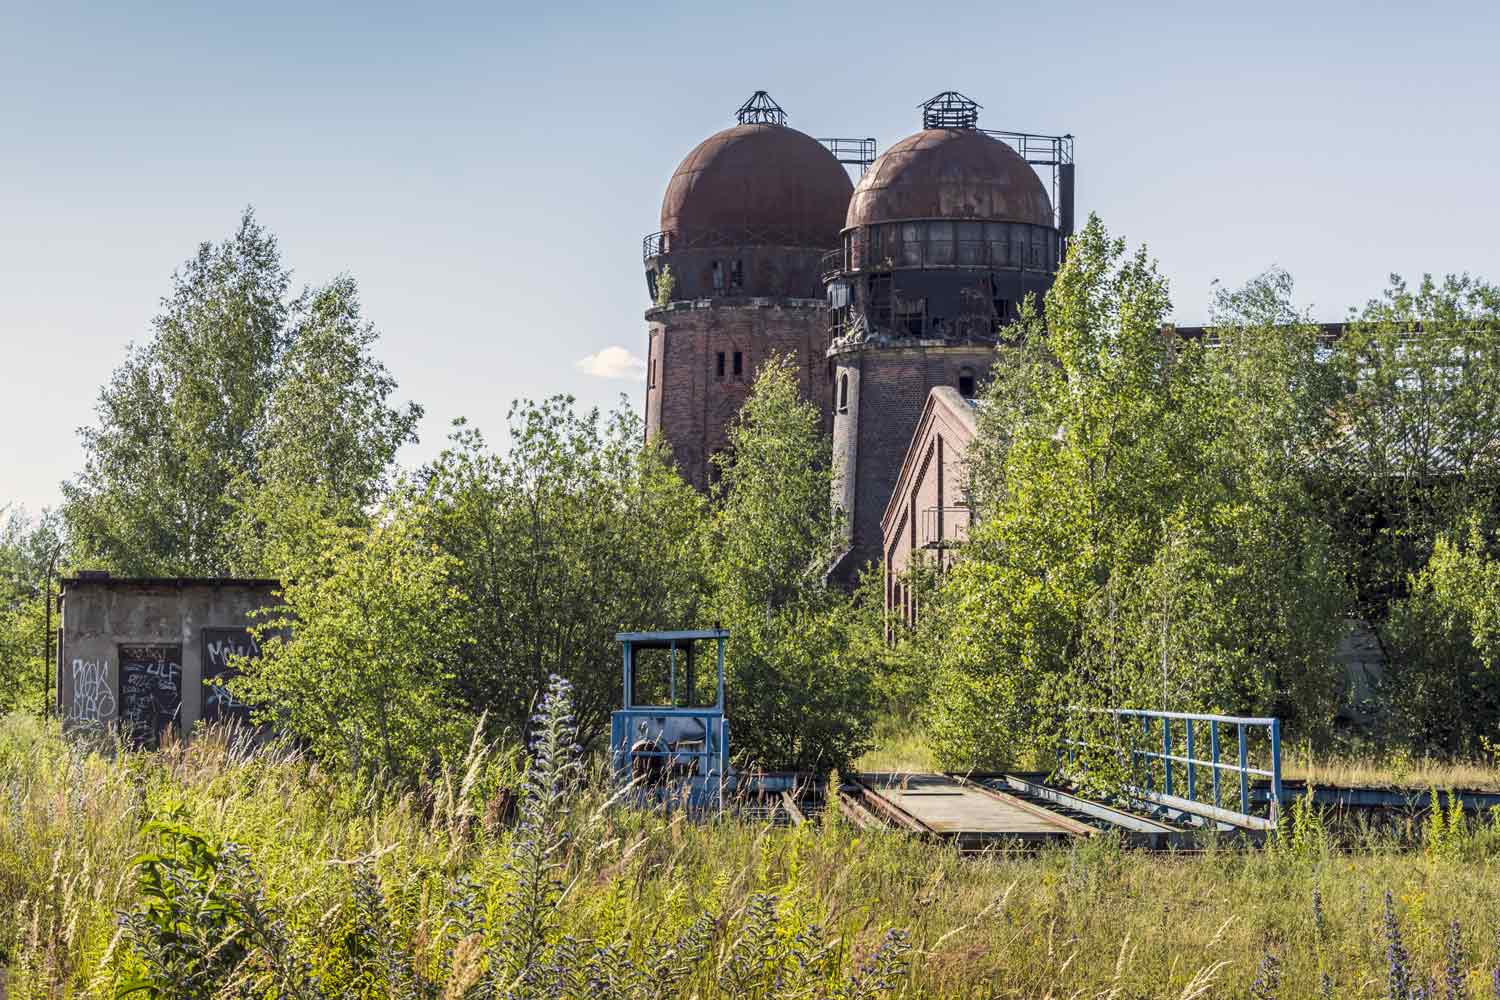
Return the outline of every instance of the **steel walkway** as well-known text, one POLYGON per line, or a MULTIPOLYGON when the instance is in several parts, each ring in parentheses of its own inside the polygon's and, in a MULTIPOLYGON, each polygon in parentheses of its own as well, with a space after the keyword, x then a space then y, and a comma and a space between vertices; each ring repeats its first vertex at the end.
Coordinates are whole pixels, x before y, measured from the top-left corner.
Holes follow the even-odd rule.
POLYGON ((938 774, 861 774, 843 790, 846 797, 854 799, 856 822, 862 812, 906 831, 956 843, 962 849, 976 849, 1003 842, 1039 843, 1093 834, 1094 828, 1078 820, 1019 797, 958 776, 938 774))

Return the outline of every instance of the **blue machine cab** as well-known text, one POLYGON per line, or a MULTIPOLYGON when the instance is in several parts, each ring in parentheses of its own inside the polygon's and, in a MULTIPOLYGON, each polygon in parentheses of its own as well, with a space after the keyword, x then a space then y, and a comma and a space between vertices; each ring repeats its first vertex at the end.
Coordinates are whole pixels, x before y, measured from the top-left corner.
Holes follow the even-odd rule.
POLYGON ((623 707, 611 715, 611 762, 616 779, 622 782, 639 782, 643 792, 693 807, 721 808, 729 769, 729 729, 725 716, 725 643, 729 632, 717 629, 617 633, 623 649, 623 707), (700 661, 712 642, 712 669, 700 661))

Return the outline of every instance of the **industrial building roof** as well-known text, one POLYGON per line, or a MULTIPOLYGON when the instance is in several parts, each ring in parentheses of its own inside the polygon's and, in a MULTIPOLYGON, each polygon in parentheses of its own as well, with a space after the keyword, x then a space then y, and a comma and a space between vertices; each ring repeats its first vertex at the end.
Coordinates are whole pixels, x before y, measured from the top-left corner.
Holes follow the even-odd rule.
POLYGON ((661 231, 766 229, 804 234, 810 245, 832 247, 838 244, 838 236, 853 187, 845 170, 829 150, 812 137, 784 125, 749 123, 723 130, 703 141, 686 156, 669 182, 661 210, 661 231))
POLYGON ((924 219, 967 219, 1029 223, 1051 227, 1054 223, 1052 208, 1044 183, 1023 157, 1008 145, 974 128, 936 128, 922 130, 896 143, 877 159, 855 190, 843 225, 847 228, 879 222, 924 219))

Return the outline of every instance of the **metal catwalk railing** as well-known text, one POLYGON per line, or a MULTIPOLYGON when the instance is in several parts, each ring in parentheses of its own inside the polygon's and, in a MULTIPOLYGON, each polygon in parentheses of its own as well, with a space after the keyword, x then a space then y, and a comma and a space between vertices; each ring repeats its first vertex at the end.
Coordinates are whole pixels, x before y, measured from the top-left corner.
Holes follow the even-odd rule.
POLYGON ((1127 709, 1079 709, 1072 711, 1060 742, 1071 766, 1077 767, 1081 751, 1087 767, 1088 751, 1102 751, 1127 765, 1132 790, 1163 800, 1182 799, 1194 803, 1202 801, 1200 777, 1208 779, 1212 808, 1241 817, 1252 817, 1251 778, 1270 779, 1270 811, 1274 822, 1283 801, 1280 720, 1271 716, 1263 718, 1127 709), (1114 741, 1083 738, 1088 718, 1106 715, 1114 719, 1114 741), (1224 804, 1225 779, 1237 792, 1236 810, 1224 804), (1251 761, 1252 744, 1270 757, 1264 766, 1254 766, 1251 761), (1224 760, 1224 735, 1232 728, 1233 759, 1224 760), (1207 756, 1201 739, 1208 737, 1207 756))

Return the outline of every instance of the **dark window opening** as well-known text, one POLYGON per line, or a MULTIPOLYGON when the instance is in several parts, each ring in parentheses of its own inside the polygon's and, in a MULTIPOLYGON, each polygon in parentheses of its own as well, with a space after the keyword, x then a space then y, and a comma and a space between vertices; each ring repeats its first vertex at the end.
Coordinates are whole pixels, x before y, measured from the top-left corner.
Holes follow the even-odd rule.
POLYGON ((722 266, 720 262, 716 260, 712 262, 712 287, 715 292, 722 292, 724 289, 724 275, 722 266))
POLYGON ((717 352, 716 359, 716 377, 722 380, 725 376, 726 370, 726 357, 725 352, 717 352))
POLYGON ((960 265, 979 265, 985 263, 987 258, 983 224, 979 222, 959 222, 956 227, 957 231, 957 260, 960 265))
POLYGON ((730 278, 730 288, 738 290, 743 288, 744 280, 742 261, 737 259, 732 264, 730 278))
POLYGON ((851 310, 848 306, 834 308, 830 310, 832 332, 834 337, 842 336, 850 320, 851 310))
POLYGON ((648 371, 648 388, 655 387, 657 382, 657 369, 658 361, 653 358, 648 371))
POLYGON ((961 395, 968 400, 974 398, 976 391, 976 382, 974 370, 966 366, 961 368, 958 380, 958 388, 961 395))
POLYGON ((1009 251, 1009 238, 1008 225, 1004 223, 989 222, 984 224, 985 235, 987 244, 987 254, 990 266, 995 267, 1003 267, 1012 264, 1009 251))
POLYGON ((741 377, 743 373, 743 353, 736 350, 733 354, 733 373, 735 377, 741 377))
POLYGON ((926 297, 907 300, 896 297, 894 303, 895 327, 897 333, 918 338, 923 337, 926 327, 926 297))
POLYGON ((669 643, 657 644, 638 643, 632 647, 630 655, 631 700, 633 704, 684 708, 713 706, 717 697, 717 680, 712 657, 703 658, 693 642, 689 641, 675 646, 669 643))
POLYGON ((839 379, 837 408, 840 413, 848 413, 848 398, 849 390, 847 373, 842 373, 839 379))
POLYGON ((930 265, 952 265, 954 261, 954 227, 951 221, 935 221, 928 224, 928 250, 926 263, 930 265))
POLYGON ((647 270, 646 275, 648 286, 649 297, 654 302, 658 296, 658 275, 656 270, 653 268, 647 270))
POLYGON ((996 316, 1002 322, 1006 322, 1010 320, 1011 316, 1011 303, 1009 299, 1005 298, 996 298, 993 300, 996 316))
POLYGON ((869 319, 876 329, 885 330, 890 328, 892 316, 892 283, 890 274, 871 275, 869 287, 869 319))

